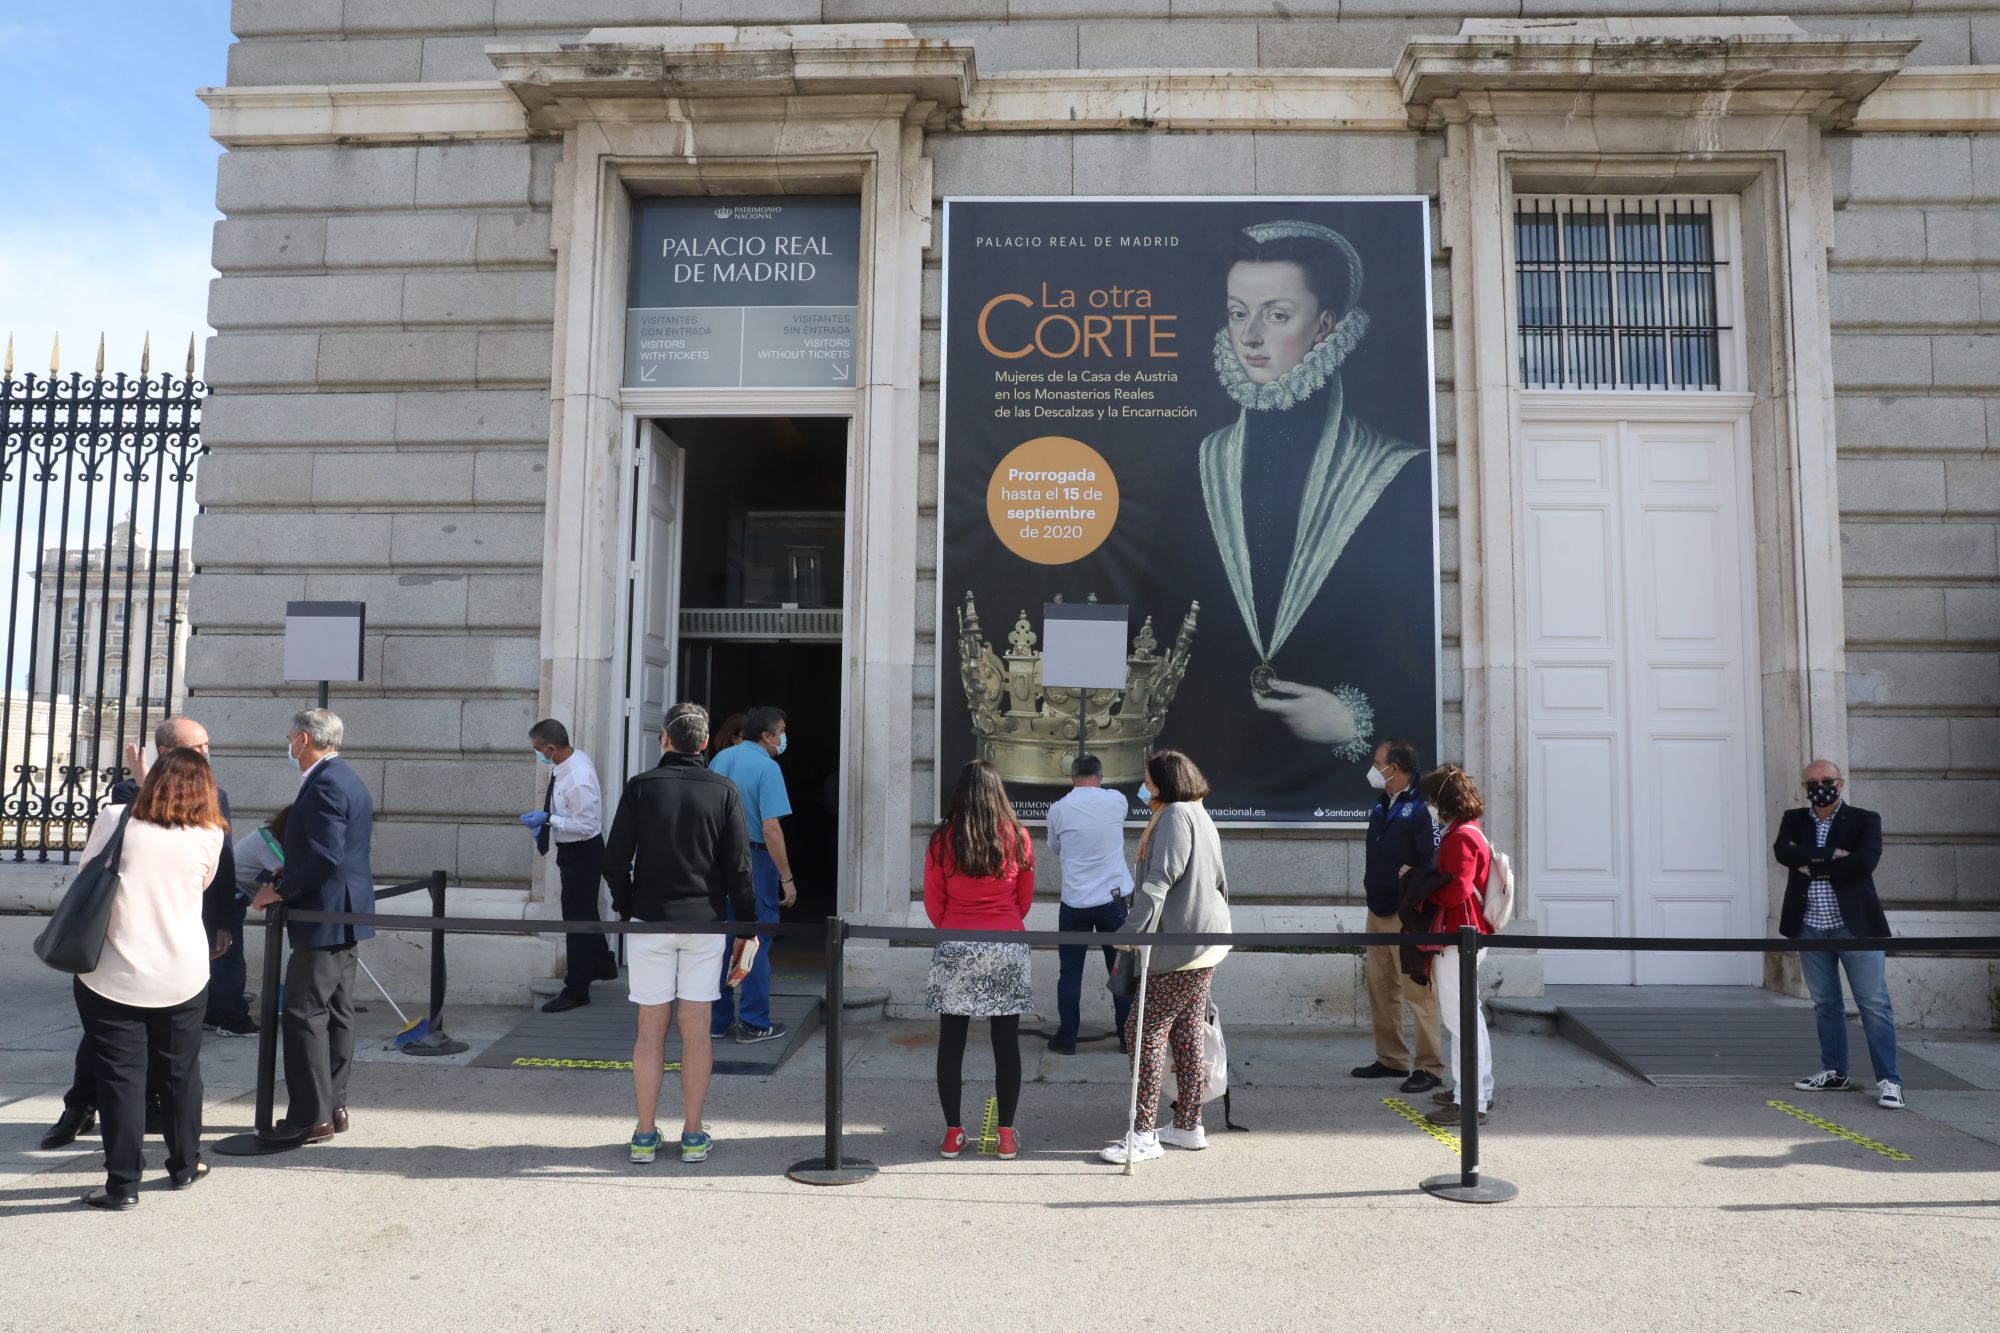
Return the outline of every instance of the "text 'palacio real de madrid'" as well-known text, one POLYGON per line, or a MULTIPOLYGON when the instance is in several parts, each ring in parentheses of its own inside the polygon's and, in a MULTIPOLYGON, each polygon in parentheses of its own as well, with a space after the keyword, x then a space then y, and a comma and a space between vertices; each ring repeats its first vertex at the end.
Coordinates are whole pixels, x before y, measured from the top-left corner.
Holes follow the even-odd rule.
MULTIPOLYGON (((228 86, 203 90, 221 157, 188 678, 241 817, 289 799, 274 740, 304 698, 278 665, 288 600, 366 602, 364 680, 335 689, 352 763, 377 797, 377 879, 450 873, 454 914, 555 917, 555 885, 514 816, 540 803, 529 725, 559 717, 615 789, 656 757, 665 704, 785 708, 796 915, 919 925, 923 842, 962 763, 993 760, 1026 819, 1040 817, 1081 746, 1132 796, 1150 746, 1186 749, 1210 776, 1238 930, 1358 929, 1370 754, 1391 737, 1478 775, 1492 839, 1517 865, 1522 910, 1491 970, 1509 996, 1556 984, 1800 986, 1790 955, 1532 951, 1532 935, 1768 936, 1783 883, 1769 844, 1810 757, 1837 760, 1888 838, 1876 883, 1901 934, 1994 934, 2000 903, 2000 13, 1968 0, 1567 4, 1504 0, 235 0, 228 86), (1087 678, 1054 652, 1053 626, 1095 625, 1115 671, 1087 678), (1276 283, 1248 305, 1228 276, 1247 262, 1276 283)), ((1359 1023, 1359 957, 1260 953, 1234 965, 1234 1020, 1359 1023)), ((2000 1002, 1993 962, 1908 959, 1890 972, 1906 1023, 1986 1027, 2000 1002)), ((503 999, 557 970, 557 936, 454 940, 454 995, 503 999)), ((922 1008, 925 951, 853 945, 849 967, 908 1013, 922 1008)), ((1044 857, 1034 924, 1054 923, 1055 857, 1044 857)))

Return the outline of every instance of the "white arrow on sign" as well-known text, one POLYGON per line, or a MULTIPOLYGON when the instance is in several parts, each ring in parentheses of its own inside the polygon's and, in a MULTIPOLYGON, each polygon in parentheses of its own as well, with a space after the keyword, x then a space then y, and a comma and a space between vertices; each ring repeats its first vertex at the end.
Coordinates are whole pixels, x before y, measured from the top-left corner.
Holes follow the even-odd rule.
POLYGON ((654 381, 658 366, 645 366, 641 368, 640 378, 643 383, 650 383, 654 381))
POLYGON ((851 366, 835 362, 834 369, 836 381, 845 381, 851 378, 851 366))

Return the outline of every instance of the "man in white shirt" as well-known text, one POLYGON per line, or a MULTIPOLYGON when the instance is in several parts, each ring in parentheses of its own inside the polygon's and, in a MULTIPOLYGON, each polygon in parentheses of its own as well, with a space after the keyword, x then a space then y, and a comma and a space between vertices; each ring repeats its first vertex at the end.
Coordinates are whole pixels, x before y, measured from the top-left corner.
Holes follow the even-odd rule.
MULTIPOLYGON (((603 858, 603 799, 598 776, 589 755, 571 746, 566 726, 556 719, 545 719, 533 725, 528 736, 539 762, 552 769, 541 809, 520 815, 521 822, 534 833, 537 852, 545 856, 551 844, 555 845, 562 915, 565 920, 601 920, 599 903, 603 858)), ((559 1013, 589 1004, 592 981, 617 979, 619 969, 605 934, 587 933, 567 935, 567 968, 563 991, 542 1006, 543 1012, 559 1013)))
MULTIPOLYGON (((1048 841, 1061 866, 1060 930, 1116 933, 1125 923, 1133 882, 1124 858, 1124 825, 1129 811, 1125 796, 1102 786, 1102 762, 1086 753, 1072 763, 1072 791, 1050 807, 1047 820, 1048 841)), ((1048 1048, 1057 1054, 1074 1054, 1079 1031, 1081 992, 1086 946, 1061 946, 1058 988, 1059 1027, 1048 1048)), ((1130 998, 1114 998, 1117 1033, 1122 1051, 1130 998)), ((1113 947, 1103 949, 1108 971, 1115 956, 1113 947)))

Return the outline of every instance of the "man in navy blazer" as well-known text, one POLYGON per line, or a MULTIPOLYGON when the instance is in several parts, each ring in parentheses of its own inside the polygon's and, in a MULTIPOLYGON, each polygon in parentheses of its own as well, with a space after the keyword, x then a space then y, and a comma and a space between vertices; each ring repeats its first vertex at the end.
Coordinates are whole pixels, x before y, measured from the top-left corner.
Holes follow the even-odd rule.
MULTIPOLYGON (((294 715, 287 733, 287 754, 301 774, 284 837, 284 867, 278 880, 258 893, 251 906, 263 908, 281 900, 290 908, 339 913, 372 914, 375 904, 370 853, 374 806, 368 788, 338 753, 345 733, 341 720, 329 710, 314 708, 294 715)), ((347 1087, 353 1056, 353 993, 356 971, 355 944, 375 934, 372 926, 290 921, 287 934, 293 951, 286 969, 283 1051, 290 1105, 284 1118, 260 1138, 275 1147, 323 1142, 348 1128, 347 1087)))
MULTIPOLYGON (((1872 879, 1883 849, 1881 818, 1877 813, 1849 805, 1844 801, 1845 780, 1836 764, 1821 758, 1807 766, 1800 781, 1809 805, 1785 813, 1774 846, 1774 857, 1789 870, 1778 929, 1785 938, 1879 940, 1892 934, 1872 879)), ((1840 1091, 1849 1088, 1847 1025, 1839 975, 1843 967, 1858 1007, 1877 1084, 1878 1104, 1890 1110, 1905 1107, 1884 952, 1862 944, 1858 949, 1800 953, 1801 966, 1815 1006, 1822 1071, 1793 1085, 1801 1091, 1840 1091)))

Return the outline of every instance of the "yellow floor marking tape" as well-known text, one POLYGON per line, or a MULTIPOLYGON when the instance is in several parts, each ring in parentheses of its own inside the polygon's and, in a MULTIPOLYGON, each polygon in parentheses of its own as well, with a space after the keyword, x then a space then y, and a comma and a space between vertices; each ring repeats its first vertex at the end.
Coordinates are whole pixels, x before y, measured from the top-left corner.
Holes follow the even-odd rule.
POLYGON ((990 1097, 987 1101, 984 1113, 982 1131, 977 1151, 982 1154, 997 1154, 997 1097, 990 1097))
MULTIPOLYGON (((561 1058, 515 1057, 510 1064, 515 1067, 609 1070, 632 1070, 632 1061, 600 1060, 588 1060, 561 1058)), ((679 1062, 663 1063, 663 1070, 669 1072, 678 1071, 682 1068, 679 1062)))
POLYGON ((1909 1155, 1782 1101, 1767 1101, 1767 1105, 1812 1125, 1834 1136, 1854 1143, 1891 1160, 1902 1161, 1915 1160, 1909 1155))
POLYGON ((1422 1114, 1399 1098, 1383 1098, 1383 1104, 1454 1152, 1462 1152, 1462 1147, 1458 1137, 1433 1123, 1422 1114))

